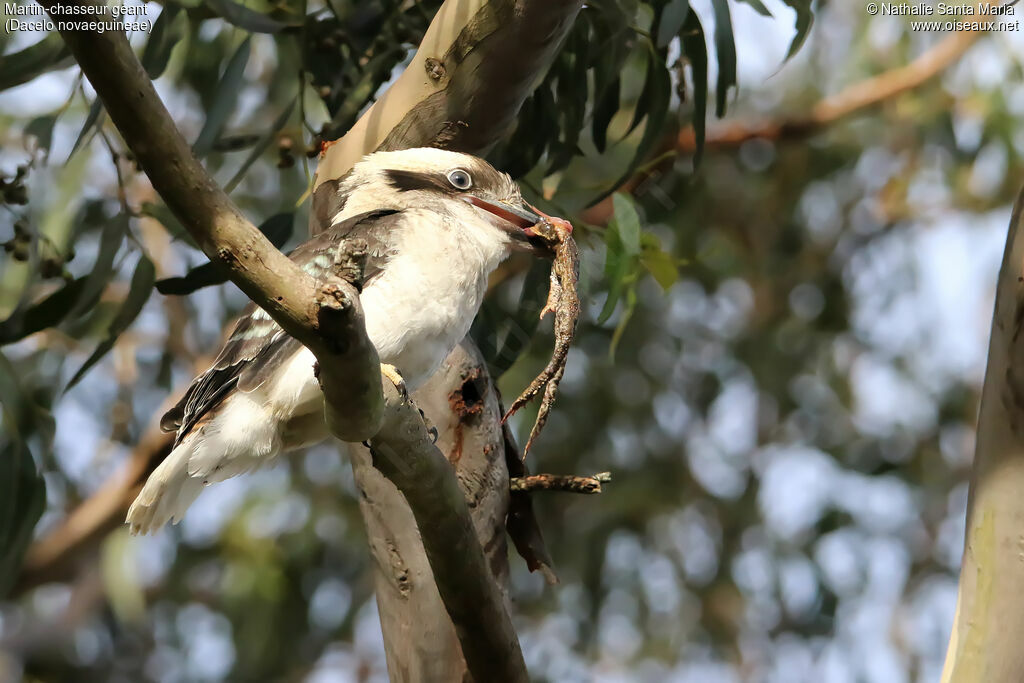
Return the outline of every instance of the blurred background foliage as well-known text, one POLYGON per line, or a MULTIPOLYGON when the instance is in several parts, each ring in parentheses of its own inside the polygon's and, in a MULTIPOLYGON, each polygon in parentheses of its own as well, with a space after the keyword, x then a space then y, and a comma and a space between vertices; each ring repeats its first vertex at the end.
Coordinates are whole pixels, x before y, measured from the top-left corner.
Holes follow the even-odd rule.
MULTIPOLYGON (((954 606, 973 433, 997 263, 1024 160, 1024 49, 1017 33, 986 34, 942 76, 804 138, 780 134, 715 145, 716 129, 733 121, 798 121, 827 95, 912 60, 947 36, 911 30, 905 17, 869 17, 858 3, 823 3, 811 14, 808 0, 597 1, 585 6, 557 60, 491 159, 517 176, 541 207, 573 219, 582 248, 585 313, 554 414, 531 456, 534 471, 583 474, 611 469, 615 479, 600 496, 538 495, 539 514, 562 584, 549 588, 513 556, 512 595, 526 659, 537 681, 901 681, 937 679, 954 606), (626 192, 592 206, 630 177, 626 192)), ((50 531, 119 471, 161 407, 215 351, 223 325, 246 300, 209 267, 145 182, 55 35, 0 34, 0 191, 0 343, 0 487, 1 591, 14 582, 21 547, 50 531)), ((69 581, 14 591, 0 606, 0 680, 387 680, 352 472, 332 448, 322 447, 206 491, 181 525, 142 540, 111 532, 69 581)), ((193 2, 146 4, 152 31, 131 37, 172 114, 208 167, 276 244, 286 249, 305 238, 309 187, 320 142, 344 132, 410 57, 439 2, 193 2)), ((544 276, 512 261, 474 329, 507 395, 516 395, 551 349, 550 323, 534 329, 544 276)))

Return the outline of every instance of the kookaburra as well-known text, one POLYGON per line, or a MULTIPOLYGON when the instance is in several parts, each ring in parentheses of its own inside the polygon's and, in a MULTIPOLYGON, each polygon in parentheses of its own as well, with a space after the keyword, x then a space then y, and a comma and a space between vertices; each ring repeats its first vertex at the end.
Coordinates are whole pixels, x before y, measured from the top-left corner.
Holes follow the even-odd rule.
MULTIPOLYGON (((397 369, 410 392, 425 382, 467 333, 483 299, 489 274, 516 248, 540 253, 545 247, 531 228, 541 220, 510 178, 479 158, 449 151, 423 148, 371 154, 355 165, 349 174, 329 188, 330 196, 318 197, 317 219, 324 222, 324 231, 296 248, 289 257, 316 278, 329 272, 340 252, 359 239, 369 248, 361 297, 368 337, 377 349, 381 362, 397 369)), ((314 374, 314 355, 287 334, 260 308, 249 303, 212 366, 193 380, 181 401, 161 418, 162 429, 176 432, 173 450, 150 476, 126 516, 133 534, 158 530, 167 520, 179 521, 204 486, 259 468, 282 453, 326 439, 322 394, 314 374)))

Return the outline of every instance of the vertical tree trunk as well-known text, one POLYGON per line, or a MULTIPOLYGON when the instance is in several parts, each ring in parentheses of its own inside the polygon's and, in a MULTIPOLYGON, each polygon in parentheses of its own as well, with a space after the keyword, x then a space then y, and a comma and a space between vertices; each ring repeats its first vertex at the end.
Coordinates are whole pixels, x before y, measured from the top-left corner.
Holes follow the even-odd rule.
POLYGON ((1013 212, 998 280, 987 367, 978 421, 976 449, 968 504, 965 545, 961 568, 957 609, 942 678, 943 683, 1018 683, 1024 679, 1024 649, 1019 641, 1024 630, 1024 609, 1019 601, 1024 594, 1024 333, 1024 193, 1022 189, 1013 212))
MULTIPOLYGON (((368 450, 360 445, 349 447, 360 496, 360 503, 375 564, 375 585, 391 680, 398 683, 463 681, 466 669, 454 628, 441 600, 411 511, 397 488, 373 466, 368 450)), ((504 588, 508 573, 504 522, 508 507, 508 471, 505 463, 498 399, 487 376, 482 357, 468 337, 449 357, 432 379, 412 396, 438 431, 438 446, 455 468, 457 477, 470 505, 476 531, 487 556, 495 580, 504 588)))

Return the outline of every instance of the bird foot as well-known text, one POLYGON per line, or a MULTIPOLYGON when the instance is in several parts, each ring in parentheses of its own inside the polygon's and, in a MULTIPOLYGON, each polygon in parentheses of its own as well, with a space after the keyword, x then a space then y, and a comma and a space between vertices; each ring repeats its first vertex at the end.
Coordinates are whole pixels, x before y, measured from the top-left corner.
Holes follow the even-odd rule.
POLYGON ((408 392, 406 384, 400 372, 394 365, 382 363, 380 365, 382 375, 391 381, 398 391, 404 401, 408 401, 408 392))
POLYGON ((417 408, 425 426, 432 439, 432 443, 436 446, 439 436, 438 429, 432 423, 421 408, 417 408))

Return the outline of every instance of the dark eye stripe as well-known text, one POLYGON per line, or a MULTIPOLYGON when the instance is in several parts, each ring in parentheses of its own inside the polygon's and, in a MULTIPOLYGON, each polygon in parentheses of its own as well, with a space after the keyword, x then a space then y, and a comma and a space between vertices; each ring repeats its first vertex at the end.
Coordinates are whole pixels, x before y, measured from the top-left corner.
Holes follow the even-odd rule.
POLYGON ((389 169, 384 171, 388 181, 397 191, 431 190, 450 193, 452 188, 446 176, 442 174, 422 173, 393 169, 389 169))

